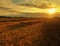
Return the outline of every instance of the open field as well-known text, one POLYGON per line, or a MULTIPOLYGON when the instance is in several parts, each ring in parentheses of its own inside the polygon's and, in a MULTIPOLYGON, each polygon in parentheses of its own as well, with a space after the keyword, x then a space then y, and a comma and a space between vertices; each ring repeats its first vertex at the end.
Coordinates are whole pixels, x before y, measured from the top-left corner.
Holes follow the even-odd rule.
POLYGON ((45 18, 0 18, 0 46, 60 46, 60 18, 55 18, 51 19, 45 18))

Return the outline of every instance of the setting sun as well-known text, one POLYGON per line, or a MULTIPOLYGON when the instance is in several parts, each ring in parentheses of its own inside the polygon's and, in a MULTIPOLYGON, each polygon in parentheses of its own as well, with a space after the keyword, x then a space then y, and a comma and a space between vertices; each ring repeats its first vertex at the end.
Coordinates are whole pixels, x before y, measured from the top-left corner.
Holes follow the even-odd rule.
POLYGON ((54 14, 56 12, 56 8, 51 8, 50 10, 49 8, 47 12, 50 14, 54 14))
POLYGON ((47 10, 48 15, 49 13, 48 17, 51 18, 56 17, 52 14, 54 14, 58 11, 57 10, 56 8, 51 8, 47 10))

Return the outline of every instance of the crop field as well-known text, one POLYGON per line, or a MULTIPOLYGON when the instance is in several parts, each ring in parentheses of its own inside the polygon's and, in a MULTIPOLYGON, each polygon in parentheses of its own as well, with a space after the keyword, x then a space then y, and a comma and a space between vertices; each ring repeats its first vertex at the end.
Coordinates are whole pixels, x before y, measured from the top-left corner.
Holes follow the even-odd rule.
POLYGON ((60 18, 51 18, 53 19, 45 18, 0 18, 0 46, 60 46, 60 18))

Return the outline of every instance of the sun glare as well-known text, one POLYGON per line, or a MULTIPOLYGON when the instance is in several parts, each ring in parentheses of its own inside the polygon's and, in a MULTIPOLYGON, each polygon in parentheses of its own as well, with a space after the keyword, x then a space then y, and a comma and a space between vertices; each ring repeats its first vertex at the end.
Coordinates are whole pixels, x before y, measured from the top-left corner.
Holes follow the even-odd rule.
POLYGON ((48 9, 47 13, 50 15, 47 17, 52 18, 54 17, 53 13, 54 15, 57 11, 57 9, 55 8, 52 8, 48 9))
POLYGON ((56 12, 56 8, 51 8, 50 10, 49 8, 47 12, 50 14, 54 14, 56 12))

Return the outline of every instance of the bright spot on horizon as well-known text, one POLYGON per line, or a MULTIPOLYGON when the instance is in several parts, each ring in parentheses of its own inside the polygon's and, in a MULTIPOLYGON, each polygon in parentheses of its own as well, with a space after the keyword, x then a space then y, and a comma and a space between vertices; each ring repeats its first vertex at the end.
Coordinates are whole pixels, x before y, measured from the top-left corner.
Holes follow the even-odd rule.
POLYGON ((47 13, 51 14, 51 15, 57 12, 56 8, 50 8, 52 9, 48 9, 47 13))
POLYGON ((50 10, 49 8, 47 12, 49 15, 48 16, 49 18, 53 18, 54 17, 53 13, 54 15, 57 11, 57 9, 55 8, 50 8, 50 10))

